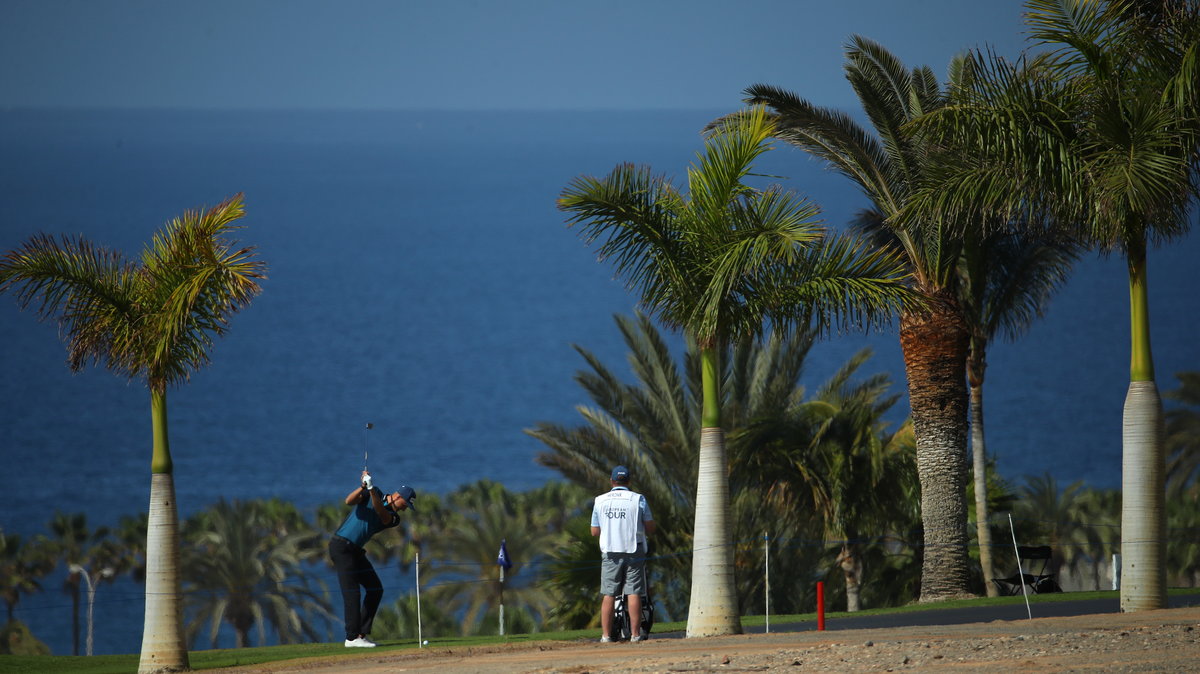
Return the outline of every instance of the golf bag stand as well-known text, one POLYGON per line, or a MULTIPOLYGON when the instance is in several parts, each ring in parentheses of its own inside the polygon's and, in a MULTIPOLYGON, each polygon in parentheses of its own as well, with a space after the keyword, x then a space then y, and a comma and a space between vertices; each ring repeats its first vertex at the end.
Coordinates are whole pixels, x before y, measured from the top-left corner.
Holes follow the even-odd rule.
MULTIPOLYGON (((628 641, 631 637, 631 626, 624 595, 615 596, 613 623, 614 641, 628 641)), ((644 639, 649 636, 654 620, 654 613, 652 600, 647 591, 647 595, 641 596, 641 614, 640 632, 644 639)))

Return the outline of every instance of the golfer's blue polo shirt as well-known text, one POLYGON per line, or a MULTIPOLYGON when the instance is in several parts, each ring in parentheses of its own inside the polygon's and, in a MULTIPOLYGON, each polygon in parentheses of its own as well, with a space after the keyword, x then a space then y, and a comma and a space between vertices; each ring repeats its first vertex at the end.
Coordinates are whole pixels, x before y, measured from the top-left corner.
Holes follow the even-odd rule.
POLYGON ((398 526, 400 517, 392 510, 392 523, 388 525, 383 524, 378 514, 372 507, 370 497, 359 502, 335 534, 362 548, 377 533, 387 528, 398 526))

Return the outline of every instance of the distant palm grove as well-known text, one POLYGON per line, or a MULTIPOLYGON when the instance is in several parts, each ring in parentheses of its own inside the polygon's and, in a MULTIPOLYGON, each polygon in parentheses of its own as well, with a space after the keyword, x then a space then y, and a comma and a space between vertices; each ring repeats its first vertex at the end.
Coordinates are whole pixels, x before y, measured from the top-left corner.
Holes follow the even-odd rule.
MULTIPOLYGON (((649 167, 619 165, 603 177, 579 176, 563 188, 557 203, 570 225, 639 300, 639 313, 614 319, 630 355, 619 369, 581 346, 579 425, 537 424, 524 431, 545 447, 536 459, 563 479, 520 494, 484 479, 445 495, 421 495, 419 514, 368 544, 368 554, 389 568, 393 585, 371 637, 382 641, 428 635, 531 632, 598 627, 599 548, 589 531, 590 504, 617 463, 631 467, 634 489, 646 494, 659 529, 649 548, 650 593, 661 620, 686 621, 688 637, 739 633, 744 614, 812 612, 817 581, 824 582, 829 608, 848 611, 989 594, 1017 567, 1012 544, 1051 546, 1050 570, 1065 590, 1119 587, 1124 611, 1164 608, 1168 585, 1195 587, 1200 580, 1200 372, 1180 372, 1161 394, 1150 345, 1147 253, 1188 233, 1200 194, 1200 0, 1029 0, 1025 6, 1032 51, 1014 62, 981 49, 955 57, 942 84, 928 66, 908 68, 883 46, 857 35, 847 41, 845 71, 867 122, 767 83, 745 89, 742 108, 712 121, 681 187, 649 167), (995 338, 1017 339, 1040 317, 1081 256, 1098 252, 1121 256, 1129 271, 1130 381, 1124 409, 1122 489, 1107 491, 1036 475, 1014 484, 1000 478, 984 434, 987 349, 995 338), (821 222, 819 205, 755 174, 754 162, 778 143, 795 145, 862 189, 864 209, 843 231, 821 222), (897 325, 906 381, 871 371, 870 351, 857 353, 812 391, 800 385, 810 347, 834 333, 897 325), (503 540, 514 564, 502 586, 495 557, 503 540)), ((210 210, 189 212, 157 233, 138 263, 85 241, 39 235, 0 259, 0 291, 60 322, 74 370, 94 362, 147 385, 153 421, 150 507, 113 525, 89 523, 83 513, 55 513, 45 536, 0 536, 0 581, 9 616, 0 651, 40 649, 13 614, 56 568, 65 569, 77 654, 92 651, 87 608, 106 585, 126 575, 147 586, 140 671, 187 667, 188 649, 216 645, 223 629, 240 645, 335 640, 337 588, 323 546, 346 512, 338 503, 306 513, 281 500, 223 501, 178 522, 165 393, 207 363, 209 347, 258 293, 267 265, 228 238, 244 211, 240 195, 210 210)))

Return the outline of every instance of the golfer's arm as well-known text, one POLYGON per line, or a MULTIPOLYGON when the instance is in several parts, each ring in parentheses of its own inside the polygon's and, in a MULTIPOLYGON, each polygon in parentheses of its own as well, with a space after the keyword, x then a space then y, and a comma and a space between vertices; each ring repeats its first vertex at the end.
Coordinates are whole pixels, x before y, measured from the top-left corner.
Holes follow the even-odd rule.
POLYGON ((373 490, 370 493, 372 506, 375 511, 384 525, 390 525, 393 519, 392 513, 384 507, 379 491, 373 490))
POLYGON ((360 486, 348 494, 344 501, 345 505, 350 506, 358 503, 364 490, 364 489, 360 484, 360 486))

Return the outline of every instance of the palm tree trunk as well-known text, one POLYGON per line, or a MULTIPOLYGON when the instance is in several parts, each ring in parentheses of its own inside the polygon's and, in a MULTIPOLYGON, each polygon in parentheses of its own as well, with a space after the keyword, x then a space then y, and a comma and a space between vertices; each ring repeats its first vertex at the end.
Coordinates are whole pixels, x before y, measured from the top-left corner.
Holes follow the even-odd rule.
POLYGON ((843 571, 846 586, 847 612, 858 612, 861 608, 861 590, 862 562, 855 545, 850 543, 844 543, 838 559, 839 565, 843 571))
POLYGON ((734 580, 734 559, 731 535, 727 463, 723 430, 719 428, 703 428, 701 436, 694 527, 691 594, 686 633, 686 637, 696 637, 738 634, 742 633, 734 580))
POLYGON ((74 573, 75 580, 69 584, 69 590, 72 600, 72 633, 73 655, 80 656, 80 582, 78 574, 74 573))
POLYGON ((970 425, 976 516, 976 530, 979 549, 979 557, 987 596, 994 597, 999 596, 999 592, 993 581, 994 575, 992 552, 992 541, 989 524, 990 515, 987 498, 986 451, 984 427, 983 384, 986 362, 983 355, 985 346, 973 341, 968 359, 969 402, 970 425))
POLYGON ((180 671, 190 668, 184 635, 183 622, 178 517, 168 440, 165 392, 151 390, 153 446, 152 474, 147 535, 146 564, 146 595, 143 637, 138 672, 142 674, 165 671, 180 671))
POLYGON ((905 364, 917 451, 917 465, 921 491, 921 511, 924 541, 920 602, 928 602, 969 596, 969 565, 965 490, 966 478, 967 398, 965 364, 968 346, 968 335, 954 300, 945 299, 923 313, 907 312, 901 318, 900 339, 905 364))
POLYGON ((1130 284, 1131 347, 1131 379, 1123 411, 1122 463, 1121 610, 1127 612, 1167 608, 1165 560, 1166 556, 1164 417, 1161 399, 1155 382, 1150 340, 1145 248, 1143 240, 1141 246, 1133 245, 1127 247, 1130 284))
POLYGON ((734 579, 734 559, 731 535, 728 467, 723 430, 720 426, 720 370, 717 349, 711 344, 700 349, 703 398, 702 403, 702 421, 695 506, 691 592, 686 637, 696 637, 738 634, 742 633, 734 579))

